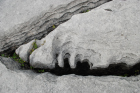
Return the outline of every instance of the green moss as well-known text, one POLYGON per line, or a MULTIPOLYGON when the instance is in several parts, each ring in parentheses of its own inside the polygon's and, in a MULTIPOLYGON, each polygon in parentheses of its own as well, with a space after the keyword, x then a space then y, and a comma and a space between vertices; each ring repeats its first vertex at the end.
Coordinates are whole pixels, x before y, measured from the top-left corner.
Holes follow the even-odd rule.
POLYGON ((25 60, 24 62, 15 52, 12 56, 8 56, 8 55, 1 54, 2 57, 9 57, 13 59, 13 60, 18 62, 22 64, 24 64, 25 60))
POLYGON ((23 61, 15 52, 13 55, 9 56, 10 55, 1 54, 2 57, 7 57, 8 58, 9 57, 13 59, 15 61, 21 63, 21 66, 24 66, 25 61, 23 61))
POLYGON ((33 44, 33 48, 35 49, 39 48, 38 47, 36 43, 36 40, 33 44))
POLYGON ((56 28, 54 24, 52 27, 54 30, 56 28))
POLYGON ((24 64, 21 64, 22 67, 24 67, 24 64))
POLYGON ((10 57, 12 58, 16 61, 20 60, 19 59, 19 56, 15 53, 10 57))
POLYGON ((30 69, 34 69, 31 65, 30 68, 30 69))
MULTIPOLYGON (((9 57, 13 59, 15 61, 21 64, 21 67, 24 67, 25 65, 25 61, 24 61, 15 53, 14 52, 12 56, 8 56, 4 54, 1 54, 2 57, 9 57)), ((38 73, 44 73, 46 71, 44 69, 43 69, 36 70, 38 73)), ((37 49, 37 46, 35 42, 33 44, 33 49, 37 49)), ((32 70, 35 70, 32 66, 30 66, 31 71, 32 70)))
POLYGON ((24 61, 15 53, 11 56, 11 58, 20 63, 23 64, 26 62, 24 61))
POLYGON ((89 12, 91 10, 86 10, 86 12, 89 12))
POLYGON ((9 57, 9 55, 1 54, 2 57, 9 57))
POLYGON ((5 55, 3 54, 0 55, 3 57, 5 57, 5 55))
POLYGON ((45 71, 43 68, 42 70, 38 70, 39 73, 44 73, 45 71))
POLYGON ((31 55, 32 53, 32 52, 38 48, 38 47, 36 43, 36 39, 33 43, 33 47, 30 52, 31 55))
POLYGON ((84 10, 86 11, 82 11, 81 13, 85 13, 91 11, 89 10, 84 10))

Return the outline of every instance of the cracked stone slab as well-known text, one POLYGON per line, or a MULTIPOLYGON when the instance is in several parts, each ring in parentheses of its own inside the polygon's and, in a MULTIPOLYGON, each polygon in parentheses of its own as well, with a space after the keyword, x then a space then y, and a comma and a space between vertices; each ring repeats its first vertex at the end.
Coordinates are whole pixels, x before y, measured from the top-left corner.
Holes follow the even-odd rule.
POLYGON ((0 60, 0 93, 96 93, 104 93, 102 92, 109 93, 139 93, 140 89, 140 76, 132 77, 127 77, 129 78, 124 77, 110 76, 97 77, 93 76, 88 76, 82 77, 84 76, 68 75, 63 76, 57 77, 59 76, 52 75, 49 73, 37 74, 31 71, 24 71, 20 70, 18 71, 13 71, 9 69, 4 65, 3 65, 0 60))
POLYGON ((140 58, 140 41, 139 43, 140 37, 140 25, 139 27, 140 19, 140 5, 139 7, 140 1, 138 0, 125 0, 127 1, 121 0, 114 0, 101 6, 87 13, 73 16, 70 20, 64 23, 59 26, 52 32, 44 38, 42 39, 42 43, 45 39, 46 43, 45 44, 41 46, 32 53, 29 58, 30 63, 33 67, 38 68, 51 68, 49 69, 55 68, 55 63, 59 62, 58 63, 59 67, 64 67, 64 61, 63 63, 64 58, 68 58, 71 68, 75 68, 76 66, 77 61, 81 61, 82 62, 86 59, 89 64, 91 69, 94 68, 100 67, 104 68, 109 66, 109 64, 125 63, 129 66, 132 66, 139 62, 140 58))
POLYGON ((53 26, 56 27, 60 24, 66 21, 72 17, 72 16, 88 9, 92 9, 96 7, 109 1, 111 0, 56 0, 23 0, 1 0, 0 3, 0 48, 0 54, 3 53, 8 53, 14 50, 21 45, 27 43, 32 40, 35 39, 40 39, 46 35, 55 28, 51 27, 53 26))

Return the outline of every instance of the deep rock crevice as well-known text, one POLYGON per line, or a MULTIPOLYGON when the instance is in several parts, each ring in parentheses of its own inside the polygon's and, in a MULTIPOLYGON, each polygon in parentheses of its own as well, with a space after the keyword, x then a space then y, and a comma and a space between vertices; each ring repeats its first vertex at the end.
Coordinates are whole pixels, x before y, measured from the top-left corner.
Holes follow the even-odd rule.
MULTIPOLYGON (((90 65, 89 64, 86 60, 82 62, 78 61, 76 65, 76 68, 72 69, 69 64, 68 58, 65 58, 64 61, 64 67, 62 68, 58 66, 58 63, 55 64, 55 68, 53 69, 44 69, 45 72, 49 72, 56 75, 60 76, 63 75, 73 74, 85 76, 91 75, 92 76, 106 76, 110 75, 119 76, 125 76, 123 77, 129 76, 127 77, 132 76, 138 75, 140 74, 140 70, 139 65, 140 67, 140 62, 139 62, 136 64, 132 66, 129 66, 125 63, 111 64, 107 67, 106 68, 102 68, 98 67, 99 68, 90 69, 90 65)), ((38 68, 34 69, 36 71, 39 69, 36 69, 38 68)))
POLYGON ((19 63, 9 58, 1 57, 0 56, 0 60, 8 69, 13 70, 31 70, 37 73, 40 73, 49 72, 55 75, 59 76, 73 74, 83 76, 107 76, 111 75, 116 76, 121 76, 126 77, 135 76, 140 74, 140 62, 139 62, 136 64, 132 66, 129 66, 125 63, 111 64, 107 67, 106 68, 102 68, 98 67, 99 68, 90 69, 90 66, 88 60, 85 60, 81 62, 79 60, 76 65, 76 68, 72 69, 69 64, 69 60, 68 57, 67 57, 63 59, 64 61, 64 67, 59 67, 58 63, 55 64, 55 68, 51 69, 45 69, 35 68, 31 67, 29 63, 24 63, 24 66, 23 66, 19 63))

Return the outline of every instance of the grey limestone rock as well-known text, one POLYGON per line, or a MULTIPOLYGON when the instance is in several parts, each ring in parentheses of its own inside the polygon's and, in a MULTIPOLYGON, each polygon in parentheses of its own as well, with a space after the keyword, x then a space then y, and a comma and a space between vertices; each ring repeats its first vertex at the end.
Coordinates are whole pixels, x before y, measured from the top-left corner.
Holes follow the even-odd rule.
POLYGON ((19 54, 19 57, 25 61, 26 62, 27 62, 29 58, 28 58, 30 54, 31 49, 32 50, 34 42, 35 44, 36 42, 37 41, 33 40, 27 44, 21 46, 15 51, 18 56, 19 54))
POLYGON ((129 66, 132 66, 139 62, 140 58, 140 41, 139 43, 140 37, 140 30, 139 32, 140 26, 139 27, 140 19, 140 10, 139 6, 140 2, 139 0, 125 0, 127 1, 121 0, 114 0, 101 6, 87 13, 73 16, 70 20, 64 23, 59 26, 52 32, 44 38, 42 39, 42 43, 45 39, 46 43, 37 49, 30 55, 29 60, 31 65, 36 68, 48 68, 50 69, 55 68, 55 63, 59 62, 58 63, 59 67, 64 67, 64 63, 63 60, 68 57, 71 68, 75 68, 76 67, 76 63, 79 61, 83 62, 86 59, 89 64, 91 69, 99 67, 103 67, 101 68, 108 67, 110 63, 111 64, 125 63, 129 66))
POLYGON ((3 63, 5 65, 7 69, 14 70, 19 70, 21 68, 21 64, 17 62, 16 63, 13 59, 9 58, 3 57, 0 56, 0 60, 2 64, 3 63))
POLYGON ((111 0, 13 0, 1 0, 0 3, 0 48, 0 54, 3 53, 8 53, 14 50, 18 47, 23 44, 25 44, 34 39, 40 39, 46 35, 56 27, 60 24, 66 21, 72 17, 72 16, 88 9, 92 9, 96 7, 109 1, 111 0))
MULTIPOLYGON (((140 35, 139 28, 140 19, 139 14, 140 16, 140 10, 139 6, 140 2, 139 0, 115 0, 105 4, 88 13, 73 16, 69 21, 61 25, 47 36, 40 40, 36 40, 37 45, 39 48, 37 49, 29 56, 30 64, 35 67, 40 68, 38 67, 47 68, 53 68, 55 67, 54 63, 58 62, 60 67, 64 67, 63 58, 69 58, 71 68, 75 67, 77 61, 81 61, 87 59, 91 67, 91 69, 98 66, 102 67, 107 66, 112 63, 117 63, 124 62, 129 65, 135 65, 139 60, 140 51, 139 47, 140 43, 139 44, 140 35)), ((79 76, 71 74, 72 75, 56 76, 51 74, 47 72, 45 73, 36 73, 30 70, 21 70, 19 64, 9 58, 0 57, 0 93, 139 93, 140 89, 140 75, 131 77, 107 76, 79 76)), ((0 52, 14 46, 15 44, 19 45, 23 43, 21 36, 20 38, 21 43, 18 42, 17 38, 14 34, 8 39, 0 39, 4 40, 0 45, 0 52), (8 45, 12 44, 10 47, 8 45)), ((17 49, 17 53, 27 60, 27 53, 31 48, 33 40, 17 49), (25 51, 23 52, 20 54, 21 51, 25 51)), ((28 27, 32 26, 25 23, 28 27)), ((0 4, 5 1, 1 0, 0 4)), ((32 32, 27 36, 31 37, 30 36, 32 32)), ((21 34, 15 34, 18 36, 21 34)))
POLYGON ((62 76, 58 77, 59 76, 52 75, 49 73, 38 74, 31 71, 26 71, 18 70, 14 71, 9 69, 4 65, 3 65, 0 60, 0 93, 139 93, 140 89, 140 76, 132 77, 127 77, 129 78, 124 77, 110 76, 97 77, 93 76, 85 76, 85 77, 73 75, 62 76))

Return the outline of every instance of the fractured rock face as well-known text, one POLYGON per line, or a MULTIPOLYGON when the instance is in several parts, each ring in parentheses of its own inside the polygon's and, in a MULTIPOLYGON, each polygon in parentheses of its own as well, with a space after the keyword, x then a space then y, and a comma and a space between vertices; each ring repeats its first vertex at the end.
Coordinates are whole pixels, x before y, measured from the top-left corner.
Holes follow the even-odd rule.
POLYGON ((74 16, 68 22, 64 23, 61 25, 42 40, 42 43, 45 39, 46 43, 33 52, 30 56, 29 60, 31 65, 36 68, 55 68, 55 63, 59 62, 58 63, 59 66, 62 67, 64 66, 64 59, 67 58, 69 59, 69 63, 72 69, 76 67, 76 63, 79 61, 83 62, 85 60, 89 63, 91 70, 92 68, 101 67, 106 67, 110 64, 125 63, 128 65, 133 65, 139 62, 140 51, 140 41, 139 43, 140 37, 140 30, 139 32, 140 26, 139 27, 140 19, 140 11, 139 13, 140 8, 139 7, 140 1, 136 0, 129 0, 125 1, 119 0, 120 1, 116 0, 113 1, 105 4, 88 13, 74 16))
POLYGON ((72 17, 72 16, 88 9, 92 9, 96 7, 109 1, 111 0, 56 0, 23 0, 3 0, 1 1, 0 2, 0 47, 0 54, 3 53, 9 53, 14 50, 18 47, 23 44, 25 44, 34 39, 40 39, 46 35, 56 27, 60 24, 66 21, 72 17))

